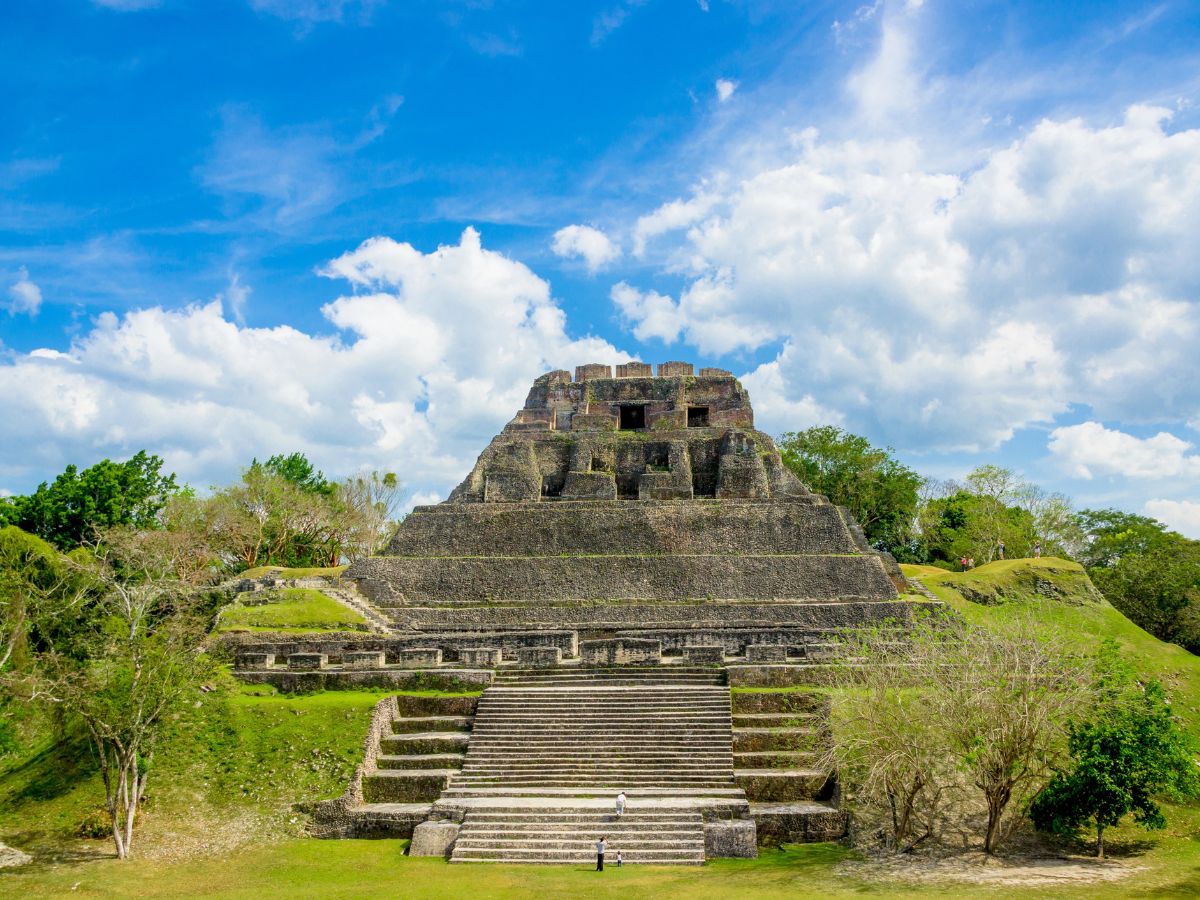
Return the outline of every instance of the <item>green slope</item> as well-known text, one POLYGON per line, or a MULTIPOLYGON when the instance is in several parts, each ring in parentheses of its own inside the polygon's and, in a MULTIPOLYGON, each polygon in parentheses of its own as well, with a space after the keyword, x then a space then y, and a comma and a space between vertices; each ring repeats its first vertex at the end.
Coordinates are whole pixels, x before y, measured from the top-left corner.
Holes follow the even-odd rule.
POLYGON ((1164 643, 1135 625, 1101 596, 1079 564, 1058 558, 1000 560, 966 572, 947 572, 933 567, 901 565, 906 577, 922 585, 970 621, 983 625, 1017 616, 1029 616, 1078 643, 1081 650, 1091 650, 1105 638, 1113 638, 1141 675, 1161 681, 1170 693, 1177 712, 1192 731, 1200 735, 1200 658, 1176 645, 1164 643))

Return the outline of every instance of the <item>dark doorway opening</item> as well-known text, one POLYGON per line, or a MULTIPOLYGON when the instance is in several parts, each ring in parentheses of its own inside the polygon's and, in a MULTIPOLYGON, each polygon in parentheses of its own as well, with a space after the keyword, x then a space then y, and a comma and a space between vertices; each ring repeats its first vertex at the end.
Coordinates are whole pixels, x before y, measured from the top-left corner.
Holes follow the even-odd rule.
POLYGON ((689 407, 687 413, 687 427, 691 428, 698 427, 708 427, 709 422, 707 417, 709 412, 708 407, 689 407))
POLYGON ((645 428, 645 405, 621 405, 619 415, 619 426, 620 430, 639 430, 645 428))

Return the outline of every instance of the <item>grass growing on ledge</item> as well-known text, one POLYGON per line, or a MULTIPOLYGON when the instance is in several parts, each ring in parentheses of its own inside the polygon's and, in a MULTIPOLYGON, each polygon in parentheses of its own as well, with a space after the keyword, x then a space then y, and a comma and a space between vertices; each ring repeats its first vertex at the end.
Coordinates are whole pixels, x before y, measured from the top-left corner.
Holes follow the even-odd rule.
POLYGON ((344 565, 335 567, 323 567, 293 568, 274 566, 258 566, 239 573, 237 577, 250 578, 257 578, 271 576, 284 579, 310 577, 338 577, 348 568, 344 565))
POLYGON ((361 630, 367 623, 362 615, 315 589, 301 588, 287 588, 277 591, 242 594, 238 601, 222 610, 219 621, 219 631, 241 630, 301 631, 361 630), (246 598, 265 599, 269 602, 254 605, 244 602, 246 598))

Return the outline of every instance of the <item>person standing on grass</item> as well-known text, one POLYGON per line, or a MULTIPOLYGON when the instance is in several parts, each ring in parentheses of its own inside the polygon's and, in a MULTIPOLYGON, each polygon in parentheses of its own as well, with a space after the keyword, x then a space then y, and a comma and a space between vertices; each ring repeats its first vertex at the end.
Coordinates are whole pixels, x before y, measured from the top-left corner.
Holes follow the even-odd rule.
POLYGON ((596 871, 603 871, 604 865, 604 859, 606 847, 606 837, 602 837, 596 842, 597 862, 596 871))
POLYGON ((621 791, 617 796, 615 805, 616 811, 616 815, 619 817, 624 814, 626 807, 627 800, 625 792, 621 791))
POLYGON ((620 868, 623 864, 622 854, 619 849, 616 854, 616 867, 620 868))
POLYGON ((1035 542, 1034 547, 1034 558, 1041 558, 1042 552, 1042 546, 1040 540, 1035 542))
POLYGON ((998 543, 998 557, 1001 561, 1005 559, 1005 542, 1001 539, 998 543))

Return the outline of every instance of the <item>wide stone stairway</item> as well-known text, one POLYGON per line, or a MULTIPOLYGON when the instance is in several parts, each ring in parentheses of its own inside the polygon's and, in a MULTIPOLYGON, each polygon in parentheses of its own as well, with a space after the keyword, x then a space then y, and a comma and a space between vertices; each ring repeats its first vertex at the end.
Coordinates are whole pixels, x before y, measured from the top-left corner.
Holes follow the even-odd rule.
POLYGON ((464 765, 435 805, 435 810, 462 810, 462 823, 450 860, 568 863, 594 860, 594 842, 607 834, 610 855, 619 850, 628 863, 702 864, 705 857, 704 811, 724 808, 726 816, 744 814, 748 805, 733 776, 730 694, 720 670, 681 667, 612 670, 562 669, 501 674, 479 701, 464 765), (614 813, 614 796, 624 789, 629 809, 620 819, 614 813))

